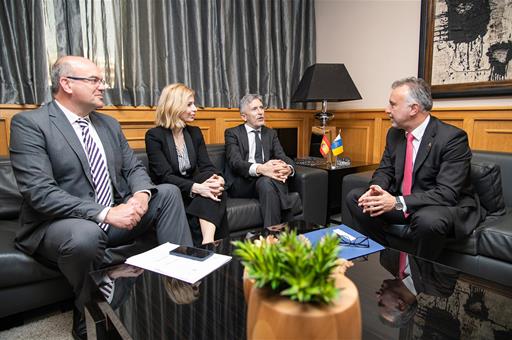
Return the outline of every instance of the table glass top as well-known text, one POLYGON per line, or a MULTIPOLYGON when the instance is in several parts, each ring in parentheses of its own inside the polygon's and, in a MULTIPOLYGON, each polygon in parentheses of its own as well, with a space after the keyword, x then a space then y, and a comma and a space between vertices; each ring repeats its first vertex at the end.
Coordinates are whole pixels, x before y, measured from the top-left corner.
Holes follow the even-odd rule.
MULTIPOLYGON (((362 313, 363 339, 512 339, 512 294, 510 289, 463 273, 440 264, 409 255, 405 280, 397 279, 399 252, 386 248, 383 252, 354 260, 354 266, 345 273, 358 287, 362 313)), ((243 267, 235 256, 232 261, 212 273, 196 284, 192 285, 155 273, 126 265, 121 265, 90 273, 93 280, 98 283, 107 274, 115 279, 113 299, 107 306, 109 314, 115 324, 122 324, 126 332, 135 339, 245 339, 246 307, 243 292, 243 267)), ((230 238, 206 246, 218 253, 231 255, 233 249, 230 238)), ((313 226, 302 224, 298 228, 303 231, 313 226)))

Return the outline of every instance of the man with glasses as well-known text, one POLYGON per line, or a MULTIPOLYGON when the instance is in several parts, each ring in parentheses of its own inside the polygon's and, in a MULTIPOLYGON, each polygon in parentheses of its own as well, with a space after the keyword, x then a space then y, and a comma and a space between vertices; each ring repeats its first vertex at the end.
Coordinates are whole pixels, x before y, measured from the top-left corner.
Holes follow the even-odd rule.
POLYGON ((185 245, 193 245, 179 188, 168 184, 156 186, 152 184, 143 165, 135 156, 128 144, 117 121, 109 116, 93 111, 104 106, 103 99, 105 84, 99 69, 93 62, 85 58, 74 56, 65 56, 56 61, 51 70, 53 101, 32 112, 22 112, 13 117, 11 125, 10 156, 19 189, 24 198, 20 219, 21 226, 16 238, 16 246, 24 252, 57 265, 72 286, 76 297, 72 335, 79 339, 85 336, 83 309, 87 294, 84 284, 88 273, 102 264, 106 248, 128 244, 151 228, 155 228, 159 243, 170 242, 185 245))
POLYGON ((353 189, 347 196, 347 203, 356 225, 364 233, 383 245, 388 245, 387 237, 390 225, 409 225, 407 235, 416 244, 416 251, 419 256, 435 259, 439 256, 447 238, 463 239, 469 235, 482 219, 478 198, 474 192, 470 177, 470 162, 472 157, 467 135, 463 130, 445 123, 430 115, 432 100, 430 88, 424 80, 411 77, 394 82, 386 111, 390 118, 392 127, 388 130, 385 149, 379 168, 375 171, 369 189, 353 189))
POLYGON ((300 209, 300 197, 288 194, 287 178, 294 175, 293 162, 285 153, 279 141, 276 131, 265 127, 264 112, 261 95, 253 94, 248 94, 241 99, 240 106, 240 114, 245 123, 225 131, 226 157, 226 184, 229 196, 237 198, 258 198, 261 206, 261 212, 265 228, 282 222, 282 211, 285 215, 284 220, 290 219, 295 212, 300 209))

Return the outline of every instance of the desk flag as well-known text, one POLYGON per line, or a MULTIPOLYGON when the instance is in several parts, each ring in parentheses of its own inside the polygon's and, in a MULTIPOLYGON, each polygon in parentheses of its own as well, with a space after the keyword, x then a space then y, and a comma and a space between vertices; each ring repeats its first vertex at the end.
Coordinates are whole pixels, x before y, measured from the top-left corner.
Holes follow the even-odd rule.
POLYGON ((340 154, 344 151, 342 138, 340 132, 335 139, 333 141, 331 145, 331 149, 334 156, 338 156, 340 154))
POLYGON ((325 134, 324 133, 320 147, 320 153, 325 157, 330 151, 330 145, 329 140, 325 134))

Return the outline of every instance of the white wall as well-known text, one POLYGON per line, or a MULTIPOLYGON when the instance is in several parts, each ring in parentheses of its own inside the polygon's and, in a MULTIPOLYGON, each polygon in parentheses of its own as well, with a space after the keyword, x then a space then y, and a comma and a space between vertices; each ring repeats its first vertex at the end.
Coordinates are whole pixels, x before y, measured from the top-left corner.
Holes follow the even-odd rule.
MULTIPOLYGON (((329 103, 329 108, 349 109, 356 108, 383 108, 387 104, 390 86, 394 80, 409 76, 416 76, 418 65, 421 0, 315 0, 316 13, 317 63, 344 63, 362 96, 363 100, 340 103, 329 103)), ((497 98, 474 98, 435 100, 434 107, 491 106, 512 106, 512 96, 497 98)))

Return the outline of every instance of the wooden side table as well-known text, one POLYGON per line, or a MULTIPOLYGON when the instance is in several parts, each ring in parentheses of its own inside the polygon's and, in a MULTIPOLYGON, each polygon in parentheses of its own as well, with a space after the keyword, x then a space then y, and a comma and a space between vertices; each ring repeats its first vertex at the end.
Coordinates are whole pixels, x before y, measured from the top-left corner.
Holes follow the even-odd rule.
POLYGON ((298 165, 311 167, 327 171, 328 175, 328 186, 327 219, 326 224, 331 221, 330 216, 341 213, 342 191, 342 187, 343 177, 349 174, 377 169, 378 164, 358 161, 352 161, 350 165, 333 169, 327 163, 321 164, 318 162, 310 162, 309 159, 296 159, 296 164, 298 165))

